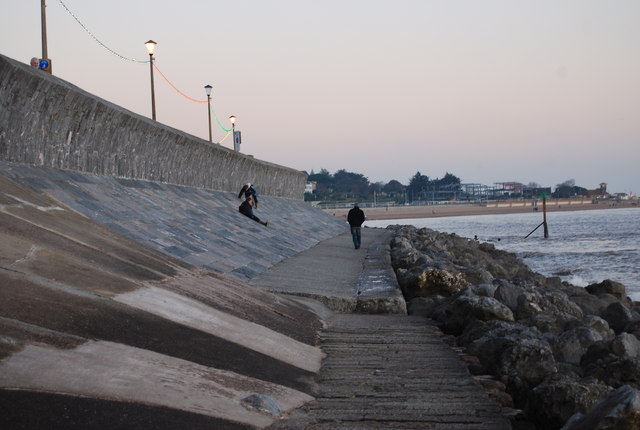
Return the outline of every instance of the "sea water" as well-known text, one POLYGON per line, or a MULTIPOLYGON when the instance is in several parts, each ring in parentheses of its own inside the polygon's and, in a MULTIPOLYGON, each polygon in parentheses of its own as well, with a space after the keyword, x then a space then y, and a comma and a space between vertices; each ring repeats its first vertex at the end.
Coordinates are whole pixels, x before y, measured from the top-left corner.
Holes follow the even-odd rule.
POLYGON ((435 230, 492 243, 499 249, 515 253, 534 271, 547 276, 556 276, 576 286, 585 286, 608 279, 622 283, 626 286, 628 295, 635 301, 640 301, 640 208, 628 208, 559 212, 547 212, 547 222, 549 237, 545 239, 542 225, 533 232, 543 221, 543 214, 539 212, 520 214, 490 215, 390 220, 366 221, 365 226, 374 227, 384 227, 395 224, 412 225, 418 228, 426 227, 435 230))

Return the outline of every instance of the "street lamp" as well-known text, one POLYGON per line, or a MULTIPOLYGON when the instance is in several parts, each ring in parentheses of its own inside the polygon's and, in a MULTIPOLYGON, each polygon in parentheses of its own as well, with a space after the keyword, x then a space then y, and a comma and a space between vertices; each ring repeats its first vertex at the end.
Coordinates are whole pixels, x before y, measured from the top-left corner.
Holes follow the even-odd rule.
POLYGON ((152 120, 156 120, 155 96, 154 85, 153 60, 154 61, 153 55, 154 53, 155 47, 157 43, 149 39, 145 44, 147 50, 150 57, 150 67, 151 89, 152 111, 152 120))
POLYGON ((234 150, 238 151, 239 150, 238 145, 236 141, 235 128, 236 117, 232 115, 229 118, 230 121, 232 126, 232 134, 234 145, 234 150))
POLYGON ((207 85, 204 87, 207 95, 208 115, 209 136, 209 141, 212 142, 212 138, 211 119, 211 109, 210 105, 211 97, 212 86, 211 85, 207 85))

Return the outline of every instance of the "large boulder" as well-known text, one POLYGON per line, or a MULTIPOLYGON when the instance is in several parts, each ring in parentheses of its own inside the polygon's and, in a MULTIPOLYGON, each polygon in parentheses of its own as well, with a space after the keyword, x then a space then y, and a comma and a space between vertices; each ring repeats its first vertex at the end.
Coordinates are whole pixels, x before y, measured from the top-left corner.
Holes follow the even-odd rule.
POLYGON ((523 288, 512 283, 504 279, 497 279, 493 282, 496 287, 494 294, 494 298, 495 298, 508 307, 513 311, 516 311, 518 304, 518 297, 525 292, 523 288))
POLYGON ((582 310, 585 315, 599 315, 605 307, 617 300, 614 296, 607 294, 598 295, 590 294, 585 288, 569 285, 565 285, 563 290, 568 296, 570 300, 578 305, 582 310))
POLYGON ((477 357, 481 366, 478 371, 494 375, 506 384, 509 392, 513 397, 517 404, 525 404, 527 393, 541 382, 550 374, 556 373, 558 369, 553 354, 551 346, 537 329, 515 324, 504 323, 467 345, 468 353, 477 357))
POLYGON ((556 334, 561 333, 567 323, 577 319, 582 319, 584 314, 579 306, 569 300, 567 294, 561 291, 537 290, 526 291, 518 297, 518 302, 515 314, 518 321, 533 325, 556 334))
POLYGON ((444 332, 448 334, 459 335, 464 331, 465 327, 478 321, 500 320, 505 321, 514 321, 514 317, 512 311, 507 307, 494 298, 485 296, 476 296, 470 289, 466 289, 465 294, 461 294, 445 306, 444 312, 440 312, 437 317, 444 332))
POLYGON ((634 335, 627 333, 622 333, 612 340, 611 345, 611 351, 616 355, 621 357, 625 357, 638 358, 640 355, 640 342, 634 335))
POLYGON ((603 319, 607 321, 609 325, 617 334, 622 333, 629 324, 637 320, 632 312, 622 303, 618 301, 612 303, 603 310, 600 315, 603 319))
POLYGON ((431 317, 436 309, 444 303, 450 300, 450 299, 437 295, 426 297, 417 297, 407 301, 407 311, 409 315, 418 315, 426 317, 431 317))
POLYGON ((632 357, 619 357, 612 354, 583 367, 585 375, 595 377, 607 384, 613 387, 619 387, 623 385, 631 385, 640 389, 640 360, 632 357))
POLYGON ((590 346, 599 341, 607 339, 607 335, 600 330, 586 325, 583 325, 566 331, 558 335, 553 341, 553 349, 556 360, 572 364, 579 365, 583 357, 590 346))
POLYGON ((628 299, 625 286, 623 284, 610 280, 605 280, 600 283, 592 284, 584 288, 590 293, 594 295, 606 294, 610 294, 614 296, 619 300, 623 300, 627 301, 628 299))
POLYGON ((526 410, 528 416, 534 417, 539 428, 548 429, 558 429, 572 416, 577 412, 588 413, 598 401, 614 389, 601 383, 596 378, 585 378, 579 379, 572 375, 553 374, 533 389, 528 397, 526 410))
POLYGON ((465 278, 459 273, 453 273, 453 272, 436 268, 424 270, 418 277, 418 281, 417 283, 420 290, 420 296, 426 296, 436 294, 442 295, 446 297, 454 295, 468 285, 469 285, 465 278))
POLYGON ((640 393, 632 387, 625 385, 612 392, 599 402, 595 406, 592 410, 585 414, 578 413, 570 418, 561 430, 613 430, 618 429, 625 430, 640 429, 640 393))

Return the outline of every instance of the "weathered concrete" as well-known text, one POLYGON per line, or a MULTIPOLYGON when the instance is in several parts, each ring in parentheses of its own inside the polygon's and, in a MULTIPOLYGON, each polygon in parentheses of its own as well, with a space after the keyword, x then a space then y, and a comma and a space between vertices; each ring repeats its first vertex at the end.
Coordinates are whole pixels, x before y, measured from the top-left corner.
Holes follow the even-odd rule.
POLYGON ((354 250, 349 232, 324 241, 309 250, 281 262, 248 282, 253 286, 282 294, 304 297, 304 303, 310 305, 323 320, 324 328, 321 332, 321 349, 327 356, 323 362, 317 380, 316 400, 295 411, 289 418, 273 424, 272 430, 364 429, 510 429, 510 423, 503 410, 473 379, 457 353, 443 341, 442 333, 425 318, 405 316, 405 305, 394 276, 387 275, 391 230, 364 229, 361 249, 354 250), (338 313, 334 313, 311 304, 307 298, 316 299, 338 313))
POLYGON ((395 315, 336 314, 327 321, 328 327, 323 331, 321 347, 328 354, 319 375, 316 399, 294 412, 289 419, 275 423, 271 430, 296 429, 330 430, 341 429, 357 430, 376 429, 462 429, 489 430, 510 429, 510 423, 502 414, 501 407, 486 394, 473 380, 455 352, 442 341, 440 331, 423 318, 395 315))
POLYGON ((61 394, 104 399, 126 399, 131 402, 181 410, 189 413, 208 416, 261 428, 273 423, 273 417, 243 408, 241 400, 256 392, 271 396, 277 401, 282 410, 291 410, 313 399, 309 395, 284 387, 164 355, 111 342, 87 341, 76 348, 68 350, 36 345, 28 345, 8 359, 0 363, 0 387, 10 387, 14 390, 54 392, 61 394))
POLYGON ((321 320, 301 304, 254 289, 241 282, 197 268, 139 244, 80 215, 48 197, 26 189, 0 176, 0 375, 0 428, 88 428, 110 428, 115 414, 130 411, 135 428, 172 428, 156 421, 155 416, 166 416, 169 423, 179 421, 184 428, 264 428, 285 413, 311 399, 313 379, 323 355, 316 345, 321 320), (272 416, 247 407, 245 400, 253 395, 268 396, 278 407, 279 412, 272 416), (91 416, 103 417, 94 423, 91 416))
POLYGON ((55 198, 60 202, 99 223, 143 244, 191 264, 232 276, 240 280, 248 280, 280 261, 307 249, 322 240, 330 238, 345 231, 347 224, 311 207, 303 201, 266 196, 261 199, 256 215, 270 222, 269 229, 238 213, 238 189, 232 193, 137 180, 116 178, 62 170, 35 167, 0 161, 0 174, 24 186, 34 188, 55 198))
POLYGON ((325 241, 320 245, 287 259, 248 281, 250 285, 268 291, 312 298, 321 302, 331 309, 340 312, 395 313, 406 314, 406 305, 390 264, 389 245, 391 231, 380 229, 363 229, 362 246, 361 250, 355 250, 348 232, 325 241))
POLYGON ((305 174, 290 168, 269 163, 209 142, 131 112, 88 93, 61 79, 0 55, 0 160, 126 178, 131 178, 235 192, 246 182, 257 183, 262 194, 302 200, 306 178, 305 174))

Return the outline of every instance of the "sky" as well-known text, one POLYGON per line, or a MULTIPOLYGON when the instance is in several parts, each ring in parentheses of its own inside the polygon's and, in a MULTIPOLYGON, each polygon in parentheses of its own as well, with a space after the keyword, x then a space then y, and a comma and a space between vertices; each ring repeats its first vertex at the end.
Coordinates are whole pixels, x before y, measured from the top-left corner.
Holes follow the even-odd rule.
MULTIPOLYGON (((417 171, 435 180, 450 172, 466 183, 518 182, 553 187, 568 180, 591 190, 606 182, 609 192, 640 192, 640 0, 413 0, 183 0, 179 2, 156 0, 46 0, 48 55, 52 60, 54 75, 140 115, 151 116, 150 74, 145 42, 150 39, 156 42, 155 64, 173 86, 192 99, 206 101, 205 85, 211 84, 213 109, 223 127, 230 128, 228 117, 234 115, 242 135, 241 151, 263 160, 305 171, 344 170, 365 175, 372 182, 397 180, 406 185, 417 171)), ((0 53, 24 63, 42 55, 40 0, 0 0, 0 53)), ((181 97, 156 71, 155 80, 157 121, 208 141, 207 107, 181 97)), ((213 141, 226 136, 214 120, 213 141)), ((221 145, 233 147, 230 137, 221 145)))

